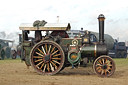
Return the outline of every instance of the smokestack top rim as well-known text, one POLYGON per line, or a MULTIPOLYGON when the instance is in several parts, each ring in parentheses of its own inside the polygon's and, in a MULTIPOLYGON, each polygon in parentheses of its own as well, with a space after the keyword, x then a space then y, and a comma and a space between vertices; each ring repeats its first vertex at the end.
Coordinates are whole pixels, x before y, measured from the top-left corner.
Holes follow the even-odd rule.
POLYGON ((98 17, 98 19, 102 19, 100 18, 105 19, 105 16, 102 14, 101 13, 98 17))

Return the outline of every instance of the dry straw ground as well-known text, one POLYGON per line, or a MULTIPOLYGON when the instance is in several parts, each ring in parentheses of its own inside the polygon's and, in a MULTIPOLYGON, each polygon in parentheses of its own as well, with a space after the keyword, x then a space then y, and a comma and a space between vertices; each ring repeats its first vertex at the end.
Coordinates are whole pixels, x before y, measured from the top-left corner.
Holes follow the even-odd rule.
POLYGON ((31 66, 28 70, 25 64, 19 60, 0 60, 0 85, 128 85, 128 59, 114 59, 114 60, 116 64, 116 71, 113 76, 112 76, 108 78, 102 78, 97 76, 94 72, 91 65, 85 68, 79 67, 81 68, 75 69, 71 69, 71 67, 65 68, 64 70, 57 74, 53 76, 47 76, 39 75, 34 71, 32 67, 31 66))

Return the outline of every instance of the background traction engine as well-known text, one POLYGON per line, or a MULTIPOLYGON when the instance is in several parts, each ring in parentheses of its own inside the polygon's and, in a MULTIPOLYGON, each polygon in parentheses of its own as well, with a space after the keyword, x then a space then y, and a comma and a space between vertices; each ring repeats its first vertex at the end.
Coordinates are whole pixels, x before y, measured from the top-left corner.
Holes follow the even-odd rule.
POLYGON ((22 43, 21 41, 22 47, 22 53, 21 57, 23 61, 24 60, 27 66, 31 66, 35 69, 37 73, 45 75, 53 75, 64 69, 66 67, 70 66, 75 67, 82 66, 87 64, 87 60, 91 58, 94 62, 93 63, 93 68, 96 74, 103 77, 107 77, 112 75, 115 71, 115 64, 111 57, 107 56, 107 52, 108 52, 106 44, 104 42, 104 19, 105 19, 104 15, 100 14, 98 18, 99 22, 99 42, 91 42, 90 37, 89 38, 90 34, 88 31, 85 31, 85 34, 82 36, 75 38, 69 38, 69 37, 66 31, 69 30, 70 30, 70 24, 59 24, 61 23, 52 24, 48 23, 43 20, 44 21, 35 21, 33 25, 34 26, 30 25, 24 26, 26 25, 21 25, 20 28, 22 31, 22 43), (35 38, 29 38, 28 35, 30 31, 35 31, 35 38), (42 31, 45 31, 47 35, 43 36, 42 36, 42 31))

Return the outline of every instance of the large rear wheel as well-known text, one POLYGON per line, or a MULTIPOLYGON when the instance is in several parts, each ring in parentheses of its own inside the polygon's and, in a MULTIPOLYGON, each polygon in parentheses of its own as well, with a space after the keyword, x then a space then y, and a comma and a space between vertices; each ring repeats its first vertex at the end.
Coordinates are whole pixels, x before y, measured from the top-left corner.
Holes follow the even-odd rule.
POLYGON ((36 71, 37 72, 40 74, 47 75, 53 75, 59 72, 62 68, 64 64, 65 58, 64 53, 61 47, 57 43, 53 41, 48 41, 48 40, 46 41, 42 41, 36 44, 31 51, 31 64, 36 71))
POLYGON ((94 61, 93 68, 94 70, 97 75, 103 77, 108 77, 112 75, 115 71, 115 67, 116 69, 115 64, 111 57, 104 55, 99 57, 94 61))

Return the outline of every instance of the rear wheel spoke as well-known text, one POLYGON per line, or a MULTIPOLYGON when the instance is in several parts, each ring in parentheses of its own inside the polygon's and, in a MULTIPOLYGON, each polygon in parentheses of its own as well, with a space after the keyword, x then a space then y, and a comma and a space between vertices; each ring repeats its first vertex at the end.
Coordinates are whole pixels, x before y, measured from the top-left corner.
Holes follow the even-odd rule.
POLYGON ((44 73, 46 68, 46 63, 43 70, 44 73))
POLYGON ((37 52, 35 53, 39 55, 43 57, 45 57, 43 55, 37 52))
POLYGON ((54 68, 50 62, 50 67, 53 72, 54 70, 54 68))
POLYGON ((44 56, 44 53, 38 48, 38 49, 44 56))
POLYGON ((50 53, 51 48, 51 44, 49 47, 48 53, 50 53))
POLYGON ((34 62, 38 62, 44 60, 42 59, 37 59, 39 60, 35 60, 34 62))
POLYGON ((43 68, 44 64, 45 63, 43 63, 40 68, 41 70, 43 68))
POLYGON ((51 61, 51 62, 54 66, 56 70, 57 68, 56 64, 51 61))
POLYGON ((60 63, 54 60, 51 60, 54 62, 58 64, 60 64, 60 63))
POLYGON ((58 49, 57 51, 56 51, 50 55, 53 55, 59 51, 58 49))
POLYGON ((47 44, 45 44, 46 52, 47 54, 47 44))
POLYGON ((57 54, 52 57, 55 57, 60 56, 62 54, 57 54))
POLYGON ((38 66, 42 63, 44 62, 42 61, 40 62, 35 66, 38 66))
POLYGON ((55 47, 54 47, 51 52, 52 53, 54 51, 55 47))
POLYGON ((41 58, 43 57, 37 56, 33 56, 33 58, 41 58))
POLYGON ((43 46, 42 45, 42 49, 45 55, 46 55, 46 53, 43 46))
POLYGON ((47 68, 48 72, 50 72, 49 63, 47 63, 47 68))
POLYGON ((61 58, 53 58, 51 59, 57 60, 61 60, 61 58))

